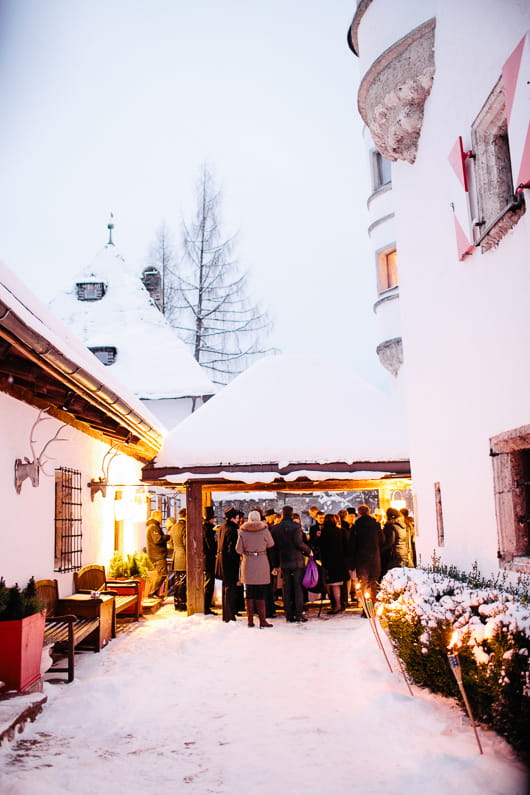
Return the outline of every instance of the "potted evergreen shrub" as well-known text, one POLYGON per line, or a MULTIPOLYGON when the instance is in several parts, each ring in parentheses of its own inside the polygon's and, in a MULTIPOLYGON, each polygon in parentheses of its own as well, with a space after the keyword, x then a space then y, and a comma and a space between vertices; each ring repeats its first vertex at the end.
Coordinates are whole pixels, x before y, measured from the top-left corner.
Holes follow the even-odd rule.
MULTIPOLYGON (((128 591, 122 583, 127 580, 134 580, 138 581, 138 595, 139 603, 138 605, 139 615, 142 615, 142 601, 144 594, 147 572, 155 568, 146 553, 137 553, 129 554, 124 557, 120 552, 115 552, 109 563, 107 585, 112 590, 112 580, 120 581, 120 593, 125 595, 128 591)), ((135 593, 132 587, 128 593, 135 593)), ((126 616, 126 612, 120 614, 126 616)))
POLYGON ((34 578, 32 577, 22 591, 17 584, 7 588, 4 578, 0 578, 0 647, 3 651, 0 655, 0 692, 6 692, 10 690, 24 691, 38 680, 40 676, 45 622, 45 604, 37 597, 34 578))

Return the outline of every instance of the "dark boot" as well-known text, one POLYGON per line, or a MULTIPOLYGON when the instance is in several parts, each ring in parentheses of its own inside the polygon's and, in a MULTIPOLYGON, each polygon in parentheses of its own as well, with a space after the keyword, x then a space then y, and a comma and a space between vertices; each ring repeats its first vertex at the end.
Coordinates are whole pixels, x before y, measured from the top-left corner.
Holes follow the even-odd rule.
POLYGON ((263 599, 261 600, 254 600, 255 607, 259 617, 259 624, 260 628, 272 628, 274 625, 266 621, 266 617, 265 600, 263 599))
POLYGON ((255 626, 253 621, 255 609, 255 599, 245 599, 245 601, 248 623, 248 628, 255 626))

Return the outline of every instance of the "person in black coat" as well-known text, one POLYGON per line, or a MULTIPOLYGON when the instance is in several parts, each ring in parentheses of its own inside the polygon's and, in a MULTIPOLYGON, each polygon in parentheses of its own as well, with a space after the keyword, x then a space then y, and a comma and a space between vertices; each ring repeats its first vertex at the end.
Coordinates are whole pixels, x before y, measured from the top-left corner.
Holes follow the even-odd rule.
POLYGON ((351 533, 348 554, 349 570, 355 570, 364 592, 369 591, 373 604, 378 588, 378 584, 381 574, 381 528, 376 519, 370 516, 368 505, 361 505, 358 509, 359 518, 355 522, 355 533, 351 533))
POLYGON ((333 514, 326 514, 322 528, 322 532, 320 540, 320 547, 322 564, 325 570, 331 605, 329 614, 336 614, 342 612, 341 597, 341 586, 348 577, 345 542, 344 534, 340 525, 340 521, 333 514))
POLYGON ((411 565, 412 560, 408 535, 401 512, 394 508, 389 507, 386 512, 387 521, 383 529, 382 568, 382 576, 389 570, 396 567, 407 566, 411 565))
POLYGON ((224 622, 235 621, 238 609, 240 557, 236 550, 239 526, 243 518, 243 513, 232 507, 225 511, 226 523, 220 527, 216 565, 216 576, 222 580, 222 617, 224 622))
POLYGON ((309 545, 313 551, 315 559, 321 560, 320 547, 320 543, 325 515, 322 511, 318 510, 316 511, 314 524, 309 529, 309 545))
POLYGON ((275 545, 274 549, 275 569, 281 567, 283 582, 283 597, 285 617, 288 622, 299 622, 308 620, 303 616, 303 596, 302 581, 305 568, 305 562, 304 555, 312 556, 312 550, 304 543, 301 525, 292 520, 293 508, 287 505, 282 508, 282 517, 280 522, 272 526, 271 530, 275 545))
POLYGON ((215 530, 215 519, 213 506, 206 506, 205 511, 205 519, 203 525, 204 574, 204 610, 205 614, 215 614, 211 608, 215 585, 215 575, 217 548, 217 540, 215 530))

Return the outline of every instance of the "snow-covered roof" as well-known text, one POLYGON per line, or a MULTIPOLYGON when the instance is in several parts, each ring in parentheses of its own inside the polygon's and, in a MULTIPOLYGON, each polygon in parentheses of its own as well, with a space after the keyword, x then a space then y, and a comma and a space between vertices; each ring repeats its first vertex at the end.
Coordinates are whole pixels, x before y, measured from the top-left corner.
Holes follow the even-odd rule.
POLYGON ((163 315, 153 303, 137 272, 127 265, 115 245, 109 242, 91 263, 78 274, 69 290, 56 296, 50 304, 51 309, 89 347, 114 347, 118 350, 115 362, 107 367, 137 396, 144 399, 178 398, 210 395, 215 392, 215 387, 163 315), (106 286, 105 295, 98 301, 81 301, 77 299, 76 284, 84 282, 103 282, 106 286))
POLYGON ((351 470, 339 465, 358 465, 356 477, 378 477, 396 470, 388 462, 408 462, 409 455, 405 432, 405 422, 397 403, 344 367, 331 362, 278 354, 261 359, 185 420, 169 432, 152 470, 165 470, 164 478, 178 483, 201 476, 194 468, 216 468, 218 477, 238 478, 247 482, 267 482, 280 475, 287 480, 305 476, 315 479, 321 474, 326 477, 352 478, 351 470), (260 472, 251 468, 259 465, 264 469, 260 472))
POLYGON ((100 396, 102 406, 108 406, 110 410, 121 406, 124 418, 129 417, 136 425, 151 429, 158 435, 162 435, 166 430, 146 407, 129 390, 122 382, 93 356, 75 335, 58 320, 29 290, 6 265, 0 262, 0 301, 3 310, 0 319, 3 325, 12 325, 18 335, 31 334, 31 343, 35 349, 35 353, 52 367, 64 373, 74 382, 79 378, 79 384, 93 394, 95 398, 100 396))

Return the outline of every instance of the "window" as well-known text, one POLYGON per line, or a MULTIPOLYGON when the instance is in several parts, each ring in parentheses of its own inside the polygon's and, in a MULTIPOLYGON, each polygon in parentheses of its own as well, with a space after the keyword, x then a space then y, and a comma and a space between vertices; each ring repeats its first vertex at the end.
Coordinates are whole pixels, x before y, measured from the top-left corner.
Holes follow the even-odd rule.
POLYGON ((115 362, 117 354, 117 348, 113 346, 97 346, 95 347, 90 347, 89 349, 96 357, 101 362, 106 366, 111 365, 115 362))
POLYGON ((505 100, 502 79, 499 80, 473 123, 471 132, 472 148, 475 161, 474 177, 476 197, 476 207, 472 207, 474 218, 474 243, 482 245, 482 251, 486 251, 496 246, 508 231, 517 223, 525 208, 522 199, 516 200, 513 186, 505 100))
POLYGON ((54 571, 69 572, 79 569, 81 565, 82 545, 81 520, 81 472, 72 469, 60 468, 55 470, 55 540, 54 571))
POLYGON ((384 186, 390 184, 392 180, 391 175, 391 161, 383 156, 379 151, 373 150, 371 154, 373 191, 375 192, 384 186))
POLYGON ((501 566, 526 572, 530 569, 530 426, 523 426, 490 439, 493 466, 495 499, 499 547, 498 554, 501 566))
POLYGON ((377 272, 378 292, 381 293, 398 285, 397 252, 395 246, 384 249, 377 253, 377 272))
POLYGON ((444 547, 444 526, 442 505, 441 490, 439 481, 434 483, 435 502, 437 533, 438 547, 444 547))
POLYGON ((102 299, 106 292, 106 285, 102 282, 81 282, 76 284, 76 289, 77 299, 80 301, 96 301, 102 299))
POLYGON ((169 517, 177 517, 178 511, 181 507, 186 507, 185 502, 183 506, 180 496, 176 496, 172 494, 151 493, 149 496, 149 512, 156 510, 160 510, 162 513, 163 521, 169 517))

